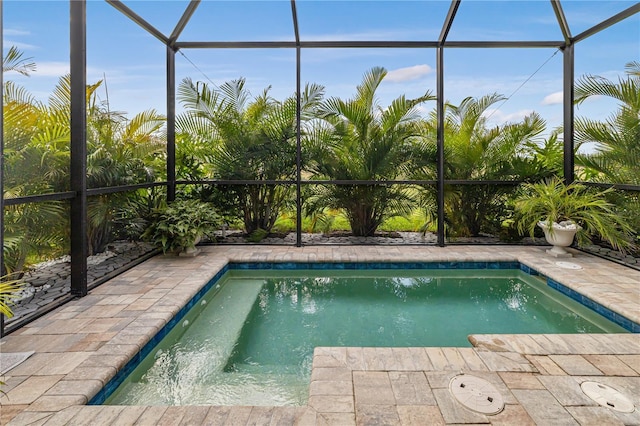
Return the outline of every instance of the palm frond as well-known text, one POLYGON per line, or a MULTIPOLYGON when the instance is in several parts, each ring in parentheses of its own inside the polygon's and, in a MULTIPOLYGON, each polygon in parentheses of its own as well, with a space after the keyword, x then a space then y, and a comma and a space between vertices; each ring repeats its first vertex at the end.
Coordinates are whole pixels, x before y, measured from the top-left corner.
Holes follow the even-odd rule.
POLYGON ((15 46, 11 46, 3 58, 2 72, 5 73, 12 72, 16 72, 24 76, 30 76, 31 73, 36 71, 36 65, 32 57, 24 57, 24 52, 22 52, 15 46))
POLYGON ((631 61, 625 65, 625 67, 627 74, 631 76, 640 77, 640 61, 631 61))
POLYGON ((3 315, 10 319, 13 315, 13 313, 10 306, 13 300, 14 300, 18 297, 18 293, 23 285, 24 284, 17 280, 5 280, 0 282, 0 315, 3 315))
POLYGON ((250 92, 245 87, 246 80, 243 78, 229 81, 222 84, 219 89, 223 96, 223 102, 230 105, 238 114, 242 114, 246 107, 246 105, 251 96, 250 92))
POLYGON ((381 82, 387 74, 387 70, 382 67, 374 67, 364 74, 362 82, 356 87, 356 95, 353 100, 358 103, 361 103, 367 110, 372 111, 377 104, 375 94, 381 82))
POLYGON ((166 122, 166 118, 162 115, 158 113, 155 109, 150 109, 136 114, 127 124, 122 134, 123 140, 138 141, 147 140, 150 136, 158 131, 166 122))

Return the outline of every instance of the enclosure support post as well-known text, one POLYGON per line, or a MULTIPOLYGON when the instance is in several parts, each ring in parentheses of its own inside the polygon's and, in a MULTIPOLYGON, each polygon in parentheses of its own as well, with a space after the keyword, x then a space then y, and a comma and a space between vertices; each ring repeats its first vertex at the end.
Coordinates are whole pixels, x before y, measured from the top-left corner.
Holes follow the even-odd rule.
POLYGON ((291 0, 292 19, 296 44, 296 247, 302 247, 302 210, 301 187, 302 150, 301 147, 301 53, 299 29, 298 22, 296 4, 295 0, 291 0))
POLYGON ((80 297, 87 295, 87 257, 88 253, 87 230, 87 186, 86 171, 87 167, 86 122, 86 0, 70 1, 70 84, 71 90, 70 167, 70 188, 76 195, 71 199, 70 214, 71 278, 71 294, 80 297))
POLYGON ((563 125, 564 157, 563 170, 565 183, 569 184, 573 182, 575 178, 574 163, 575 156, 574 149, 574 44, 569 44, 563 48, 563 125))
MULTIPOLYGON (((4 247, 4 136, 4 118, 3 114, 4 108, 4 96, 0 96, 0 240, 3 250, 0 251, 0 271, 4 272, 4 259, 3 255, 4 247)), ((3 34, 3 3, 0 1, 0 34, 3 34)), ((0 313, 0 338, 4 336, 4 315, 0 313)), ((3 73, 0 71, 0 87, 4 87, 3 73)), ((0 52, 4 52, 3 47, 3 41, 1 36, 0 38, 0 52)))
POLYGON ((168 186, 167 187, 167 201, 174 201, 176 192, 176 170, 175 147, 175 83, 175 51, 171 46, 167 46, 166 76, 167 116, 167 151, 166 170, 168 186))
POLYGON ((441 45, 436 51, 437 56, 436 61, 436 74, 437 130, 437 228, 437 244, 442 248, 445 244, 445 239, 444 224, 445 220, 444 205, 444 193, 445 189, 444 180, 444 95, 444 49, 441 45))
POLYGON ((301 179, 301 164, 302 160, 301 145, 301 72, 301 49, 298 45, 296 49, 296 107, 296 169, 296 246, 301 248, 302 242, 302 218, 301 179))

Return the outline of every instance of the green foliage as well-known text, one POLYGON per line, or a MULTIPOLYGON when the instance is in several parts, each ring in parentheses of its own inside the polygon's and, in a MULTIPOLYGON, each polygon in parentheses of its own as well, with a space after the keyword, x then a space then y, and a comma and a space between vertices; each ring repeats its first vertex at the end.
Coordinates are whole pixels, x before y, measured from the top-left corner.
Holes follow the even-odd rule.
POLYGON ((248 235, 247 240, 248 241, 253 243, 257 243, 261 241, 268 236, 269 232, 269 231, 259 228, 253 231, 248 235))
MULTIPOLYGON (((614 81, 599 76, 587 75, 580 78, 576 83, 575 98, 578 105, 592 97, 607 97, 618 102, 618 108, 603 121, 580 117, 576 118, 575 128, 576 132, 576 142, 578 146, 589 143, 595 147, 592 153, 576 155, 576 165, 580 166, 578 170, 580 179, 596 182, 640 185, 640 62, 634 61, 626 65, 627 75, 614 81)), ((615 203, 630 222, 637 236, 640 228, 638 193, 630 192, 623 194, 614 192, 608 195, 609 200, 615 203)))
MULTIPOLYGON (((543 144, 540 136, 545 128, 545 122, 538 114, 533 113, 526 117, 522 121, 489 128, 487 124, 487 113, 491 107, 505 98, 496 93, 478 98, 467 97, 458 105, 446 104, 444 133, 445 145, 445 179, 512 181, 510 180, 537 180, 549 175, 554 171, 549 167, 557 164, 557 159, 553 157, 546 159, 547 152, 556 155, 557 137, 543 144)), ((475 185, 448 185, 445 189, 445 204, 446 230, 456 236, 478 236, 481 232, 490 233, 500 232, 502 222, 510 216, 506 206, 514 185, 479 184, 475 185)), ((423 122, 423 133, 428 144, 435 150, 437 122, 435 110, 428 121, 423 122)), ((426 215, 435 220, 435 188, 427 187, 421 191, 421 205, 431 209, 426 215)), ((415 178, 435 179, 435 169, 423 169, 415 178)))
POLYGON ((412 101, 401 96, 384 108, 377 103, 376 92, 387 72, 384 68, 376 67, 366 73, 353 98, 346 101, 338 98, 329 98, 317 109, 322 120, 313 123, 313 127, 305 136, 305 152, 310 160, 306 167, 316 179, 346 180, 372 180, 381 181, 381 185, 318 185, 313 189, 306 206, 310 213, 321 212, 326 208, 343 211, 349 221, 352 232, 359 236, 371 236, 388 217, 405 215, 411 213, 412 201, 407 190, 397 186, 384 185, 383 181, 406 178, 422 159, 418 153, 420 142, 418 104, 434 99, 430 92, 412 101))
POLYGON ((556 130, 540 144, 527 144, 527 150, 526 154, 528 158, 531 158, 534 163, 538 165, 539 175, 547 175, 552 174, 557 176, 562 175, 564 164, 564 147, 562 142, 559 138, 558 130, 556 130))
POLYGON ((615 82, 599 76, 585 75, 577 81, 575 91, 575 99, 577 106, 593 96, 603 96, 608 97, 618 102, 619 106, 605 121, 599 121, 578 116, 575 123, 576 141, 577 146, 587 143, 595 143, 595 152, 576 156, 576 163, 584 168, 584 177, 592 181, 601 182, 631 184, 640 185, 640 62, 629 62, 627 66, 627 75, 615 82))
MULTIPOLYGON (((61 77, 46 103, 38 101, 22 87, 9 80, 4 84, 4 118, 5 168, 4 178, 5 197, 17 197, 69 190, 70 90, 70 76, 61 77)), ((111 111, 109 105, 98 101, 97 91, 103 86, 101 81, 87 86, 87 185, 91 188, 115 186, 151 182, 165 173, 162 158, 164 150, 164 117, 153 110, 145 111, 128 120, 123 113, 111 111)), ((5 270, 19 269, 24 265, 27 253, 37 251, 45 255, 60 255, 67 247, 68 222, 64 219, 66 208, 46 203, 37 203, 26 207, 17 206, 10 209, 6 222, 10 247, 5 249, 7 256, 5 270), (46 235, 38 235, 37 229, 43 229, 46 235)), ((132 208, 141 191, 90 197, 88 203, 88 246, 90 255, 102 251, 120 230, 122 217, 137 218, 144 212, 133 213, 132 208)), ((35 64, 11 48, 5 59, 4 67, 22 74, 35 70, 35 64)))
MULTIPOLYGON (((205 83, 184 79, 178 90, 178 97, 187 111, 178 118, 179 140, 178 148, 179 158, 186 162, 180 168, 184 173, 201 178, 214 178, 228 180, 266 181, 271 180, 293 180, 296 175, 297 133, 296 96, 291 96, 283 101, 278 101, 269 96, 269 87, 255 98, 246 88, 244 78, 223 83, 218 89, 212 89, 205 83), (185 164, 198 167, 195 171, 185 171, 185 164)), ((280 210, 291 203, 292 187, 269 184, 246 185, 240 184, 229 188, 227 204, 232 200, 234 205, 228 210, 241 212, 245 232, 250 233, 257 229, 271 230, 278 217, 280 210)), ((302 119, 310 118, 323 95, 323 87, 316 85, 307 85, 300 99, 302 119)))
POLYGON ((176 200, 165 207, 155 210, 151 218, 151 223, 142 236, 144 238, 162 249, 164 253, 182 251, 195 247, 196 242, 202 237, 211 235, 220 226, 220 218, 210 204, 195 200, 176 200))
POLYGON ((608 202, 606 197, 613 189, 598 191, 576 183, 566 185, 559 178, 555 177, 542 182, 524 184, 519 195, 515 201, 518 229, 521 233, 528 232, 532 237, 538 222, 550 224, 568 221, 575 223, 581 227, 576 236, 579 245, 584 245, 590 243, 593 236, 597 236, 609 242, 615 249, 624 251, 633 247, 632 236, 632 229, 616 209, 616 206, 608 202))
MULTIPOLYGON (((53 127, 47 118, 46 107, 23 88, 11 81, 6 81, 3 87, 4 111, 3 131, 4 145, 4 172, 2 177, 4 186, 4 197, 9 198, 54 192, 60 192, 68 189, 60 184, 60 177, 68 168, 68 161, 65 166, 64 159, 68 157, 68 145, 66 151, 56 142, 52 142, 50 147, 46 140, 46 128, 53 127)), ((3 245, 4 263, 1 268, 3 273, 22 270, 30 254, 38 253, 42 259, 63 254, 67 247, 68 222, 64 203, 53 203, 49 202, 6 206, 4 214, 5 238, 3 245)), ((23 55, 11 48, 5 59, 4 67, 28 75, 34 68, 28 60, 21 59, 23 55)))
MULTIPOLYGON (((17 297, 17 292, 22 288, 22 283, 18 280, 11 280, 6 276, 2 276, 0 279, 0 316, 4 315, 8 318, 12 318, 13 313, 10 307, 12 300, 17 297)), ((0 381, 0 386, 4 385, 4 382, 0 381)), ((0 393, 4 394, 4 392, 0 389, 0 393)))
MULTIPOLYGON (((302 135, 302 164, 305 178, 348 181, 373 181, 377 184, 317 185, 304 188, 304 230, 326 232, 350 228, 355 235, 373 235, 376 230, 436 230, 436 186, 387 185, 388 180, 436 180, 437 124, 435 109, 425 120, 418 110, 419 105, 434 98, 428 93, 412 101, 402 95, 383 108, 375 96, 387 72, 382 67, 368 70, 352 99, 325 98, 323 86, 308 84, 300 95, 302 126, 298 129, 295 95, 279 101, 271 97, 268 87, 256 97, 249 92, 242 77, 215 88, 185 78, 177 94, 186 112, 177 117, 176 154, 178 179, 252 181, 256 184, 184 186, 185 196, 209 201, 226 223, 243 226, 246 232, 261 240, 272 229, 295 229, 295 219, 287 216, 293 210, 293 185, 273 185, 273 181, 296 180, 297 132, 302 135)), ((492 94, 477 98, 467 97, 459 105, 445 104, 445 178, 467 180, 522 180, 533 182, 562 172, 564 150, 557 130, 543 140, 545 123, 535 112, 518 122, 488 127, 488 111, 505 98, 492 94)), ((62 77, 47 101, 42 102, 12 80, 4 83, 4 198, 69 191, 70 79, 62 77)), ((151 182, 165 178, 165 118, 152 109, 130 119, 99 100, 98 91, 104 88, 102 80, 87 86, 87 182, 90 189, 151 182)), ((595 153, 576 155, 577 173, 581 179, 607 183, 640 184, 640 62, 627 63, 627 75, 615 81, 586 74, 576 84, 576 104, 594 96, 607 96, 619 102, 619 107, 607 120, 576 119, 576 145, 595 144, 595 153)), ((68 251, 68 202, 43 202, 5 207, 4 272, 19 271, 32 259, 58 256, 68 251)), ((447 185, 444 196, 446 232, 460 237, 490 233, 513 239, 513 185, 447 185)), ((89 255, 100 251, 115 238, 137 238, 147 226, 146 220, 162 202, 162 194, 153 188, 93 196, 88 199, 89 255)), ((640 229, 640 198, 636 192, 583 190, 587 193, 598 193, 621 220, 608 227, 602 220, 584 228, 578 239, 588 235, 619 237, 612 228, 628 239, 629 228, 640 229)), ((4 57, 3 72, 29 76, 36 64, 13 46, 4 57)), ((583 189, 571 187, 570 195, 582 194, 583 189)), ((611 244, 626 247, 621 240, 611 244)))
POLYGON ((12 300, 17 297, 17 292, 21 289, 23 284, 18 280, 13 280, 9 279, 7 275, 0 277, 0 315, 3 315, 10 319, 13 315, 13 313, 10 307, 12 300))
POLYGON ((386 219, 380 227, 379 229, 383 231, 390 231, 413 232, 420 231, 425 222, 425 218, 422 209, 417 208, 407 217, 394 217, 386 219))
POLYGON ((23 52, 20 52, 16 46, 11 46, 3 58, 2 71, 3 73, 16 72, 24 76, 28 76, 37 69, 32 57, 25 58, 23 52))
POLYGON ((66 254, 68 249, 68 240, 66 232, 68 228, 68 209, 63 202, 41 202, 43 203, 21 204, 5 207, 4 218, 5 231, 3 249, 4 261, 2 273, 12 273, 22 271, 27 264, 28 257, 36 252, 40 261, 66 254))
POLYGON ((341 216, 341 212, 339 210, 335 210, 324 208, 325 209, 312 211, 307 216, 309 220, 305 229, 309 232, 321 232, 326 235, 330 233, 331 231, 336 229, 336 220, 341 216))

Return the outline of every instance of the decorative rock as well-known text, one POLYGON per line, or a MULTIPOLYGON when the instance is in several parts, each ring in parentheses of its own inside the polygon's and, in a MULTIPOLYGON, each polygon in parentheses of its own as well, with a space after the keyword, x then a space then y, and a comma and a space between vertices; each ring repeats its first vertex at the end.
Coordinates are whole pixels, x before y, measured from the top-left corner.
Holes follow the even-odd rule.
MULTIPOLYGON (((43 307, 70 293, 70 256, 64 256, 58 259, 41 263, 25 273, 23 277, 25 285, 13 307, 14 316, 6 321, 6 326, 19 321, 35 313, 43 307)), ((111 244, 106 252, 89 257, 87 261, 88 265, 87 277, 89 281, 94 281, 149 252, 156 250, 152 245, 145 243, 124 241, 111 244)))

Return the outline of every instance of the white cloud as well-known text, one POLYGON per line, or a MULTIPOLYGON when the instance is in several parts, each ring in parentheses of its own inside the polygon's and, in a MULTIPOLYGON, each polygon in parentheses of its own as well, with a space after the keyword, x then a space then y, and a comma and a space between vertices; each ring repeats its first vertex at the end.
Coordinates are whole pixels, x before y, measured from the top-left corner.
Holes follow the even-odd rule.
POLYGON ((27 30, 4 28, 2 33, 6 36, 24 36, 29 35, 32 33, 31 32, 27 30))
POLYGON ((14 46, 20 50, 24 51, 29 50, 34 50, 38 49, 38 46, 26 43, 15 41, 16 40, 3 39, 3 45, 5 49, 7 49, 12 46, 14 46))
POLYGON ((36 72, 31 75, 34 77, 57 77, 62 76, 69 73, 69 63, 63 62, 51 61, 53 62, 38 62, 36 65, 36 72))
POLYGON ((559 92, 555 92, 550 94, 546 96, 545 97, 542 102, 542 105, 549 105, 562 104, 563 102, 563 93, 564 92, 560 91, 559 92))
POLYGON ((389 71, 385 79, 389 81, 396 82, 403 82, 415 80, 419 79, 424 76, 430 73, 432 69, 429 65, 423 64, 409 67, 401 68, 389 71))

